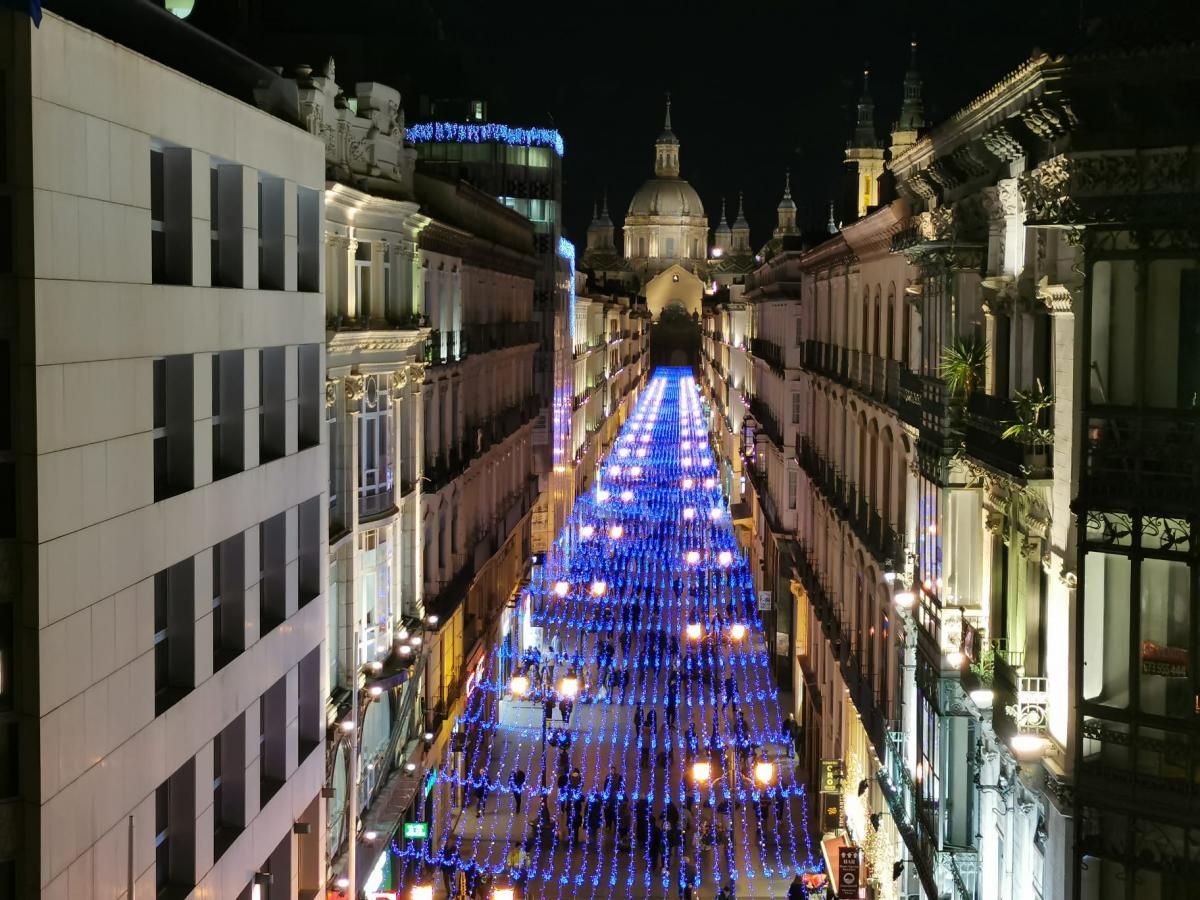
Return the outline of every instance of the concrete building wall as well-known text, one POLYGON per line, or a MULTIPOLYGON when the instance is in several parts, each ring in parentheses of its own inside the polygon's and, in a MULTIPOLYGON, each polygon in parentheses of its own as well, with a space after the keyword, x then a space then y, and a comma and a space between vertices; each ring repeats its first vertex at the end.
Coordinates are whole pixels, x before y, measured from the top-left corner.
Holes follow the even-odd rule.
POLYGON ((22 582, 21 797, 26 825, 19 851, 19 896, 123 897, 128 876, 129 816, 133 816, 133 869, 140 895, 151 895, 156 884, 156 792, 171 783, 172 880, 199 897, 236 897, 269 861, 282 891, 321 885, 296 871, 292 823, 308 817, 319 831, 323 728, 302 712, 324 685, 306 661, 321 653, 325 618, 322 574, 324 530, 318 529, 315 546, 301 546, 297 509, 325 492, 326 452, 305 414, 320 389, 318 372, 299 374, 298 356, 319 351, 323 341, 322 294, 296 290, 299 247, 319 238, 319 221, 299 232, 296 205, 320 196, 324 169, 321 143, 295 128, 49 13, 38 30, 18 15, 4 16, 8 100, 29 125, 12 129, 11 186, 22 238, 18 278, 19 361, 22 582), (235 287, 211 287, 210 169, 217 164, 235 169, 244 187, 240 233, 222 236, 246 249, 235 287), (215 846, 214 739, 239 718, 246 723, 237 772, 224 772, 226 791, 243 791, 232 817, 241 831, 220 854, 215 846), (188 447, 191 461, 166 494, 156 482, 156 392, 173 440, 188 447), (246 612, 237 653, 214 672, 214 596, 246 612), (165 229, 174 255, 168 280, 152 258, 152 220, 162 215, 152 184, 152 150, 164 152, 165 229), (241 460, 235 472, 214 471, 214 425, 243 431, 241 460), (243 569, 215 588, 213 547, 241 536, 243 569), (228 361, 243 389, 213 397, 214 358, 228 361), (171 704, 155 664, 166 606, 171 704), (259 704, 269 695, 275 739, 259 747, 259 704), (264 590, 271 610, 288 624, 263 631, 258 614, 264 590), (259 530, 269 526, 270 561, 259 566, 259 530), (261 232, 256 191, 261 178, 268 196, 261 232), (265 359, 267 394, 260 397, 259 360, 265 359), (259 234, 267 263, 260 289, 259 234), (269 800, 258 795, 262 776, 271 782, 269 800))

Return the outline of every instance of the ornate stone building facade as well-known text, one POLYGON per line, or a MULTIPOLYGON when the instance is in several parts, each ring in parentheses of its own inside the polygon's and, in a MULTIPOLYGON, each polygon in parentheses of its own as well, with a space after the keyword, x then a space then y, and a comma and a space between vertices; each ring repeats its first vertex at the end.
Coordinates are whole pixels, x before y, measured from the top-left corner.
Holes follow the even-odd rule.
POLYGON ((296 73, 304 120, 325 139, 328 172, 326 236, 326 414, 329 460, 329 720, 356 722, 353 731, 335 730, 328 757, 330 885, 349 874, 348 832, 351 801, 379 838, 355 844, 354 880, 371 886, 391 834, 409 812, 438 824, 453 810, 451 793, 441 790, 409 810, 424 772, 449 757, 449 722, 461 707, 472 660, 501 639, 501 609, 524 572, 530 544, 530 513, 538 491, 532 456, 532 428, 539 409, 534 382, 534 355, 541 333, 534 319, 535 231, 529 219, 467 184, 447 182, 415 172, 416 152, 406 145, 398 92, 377 84, 358 84, 353 102, 342 98, 329 65, 324 75, 296 73), (357 756, 357 784, 350 783, 351 748, 357 756))
MULTIPOLYGON (((863 847, 867 879, 878 896, 1165 898, 1185 894, 1195 814, 1187 781, 1196 775, 1196 577, 1192 530, 1200 503, 1196 458, 1197 243, 1198 189, 1193 152, 1200 125, 1185 101, 1200 75, 1196 48, 1035 58, 924 136, 910 76, 888 166, 901 196, 883 207, 864 201, 861 217, 818 246, 773 257, 747 280, 751 388, 743 454, 750 490, 744 535, 761 560, 784 667, 790 668, 811 784, 829 767, 842 776, 821 806, 827 836, 863 847), (788 453, 800 468, 795 531, 779 511, 789 509, 788 453), (788 400, 796 405, 796 445, 788 447, 788 400)), ((719 419, 737 416, 719 340, 708 342, 710 396, 719 419)), ((873 135, 857 135, 855 145, 877 147, 873 135)))

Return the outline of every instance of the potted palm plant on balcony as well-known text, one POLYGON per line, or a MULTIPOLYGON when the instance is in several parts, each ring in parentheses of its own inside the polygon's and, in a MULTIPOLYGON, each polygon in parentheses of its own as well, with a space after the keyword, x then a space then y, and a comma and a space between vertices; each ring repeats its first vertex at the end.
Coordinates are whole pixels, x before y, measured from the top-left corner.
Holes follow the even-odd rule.
POLYGON ((941 375, 952 399, 964 404, 967 396, 976 391, 983 377, 988 349, 986 342, 973 336, 969 336, 955 341, 943 349, 940 366, 941 375))

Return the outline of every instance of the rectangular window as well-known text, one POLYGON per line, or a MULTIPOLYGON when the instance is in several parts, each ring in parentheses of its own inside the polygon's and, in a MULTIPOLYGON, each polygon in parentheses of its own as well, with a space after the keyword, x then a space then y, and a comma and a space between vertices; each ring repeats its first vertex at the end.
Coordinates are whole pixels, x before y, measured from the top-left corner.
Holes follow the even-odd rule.
POLYGON ((214 861, 219 859, 245 827, 246 821, 245 782, 245 751, 246 747, 245 714, 240 714, 215 737, 213 749, 213 788, 214 861))
POLYGON ((284 457, 286 450, 285 369, 286 353, 283 347, 262 348, 259 352, 259 442, 260 448, 259 463, 263 464, 284 457))
POLYGON ((341 475, 340 468, 341 462, 340 429, 336 414, 336 404, 328 407, 326 411, 326 420, 329 475, 328 481, 329 491, 330 524, 331 534, 335 529, 335 525, 339 530, 343 524, 339 506, 341 475))
POLYGON ((1084 559, 1084 642, 1083 697, 1085 701, 1122 709, 1130 705, 1130 647, 1131 566, 1129 558, 1115 554, 1087 552, 1084 559))
MULTIPOLYGON (((394 473, 392 455, 392 419, 390 413, 389 384, 386 376, 367 376, 366 389, 360 406, 360 480, 359 497, 360 517, 371 517, 390 510, 394 504, 394 473)), ((451 442, 444 438, 444 445, 451 442)), ((427 407, 427 416, 432 411, 427 407)), ((427 440, 427 446, 434 444, 427 440)))
POLYGON ((160 284, 192 284, 192 210, 191 151, 181 147, 152 146, 150 163, 151 199, 152 282, 160 284))
POLYGON ((285 674, 260 697, 259 711, 260 789, 260 809, 264 807, 286 780, 287 693, 285 674))
POLYGON ((281 290, 285 288, 284 236, 285 200, 284 183, 282 179, 259 173, 259 243, 260 253, 259 288, 266 290, 281 290))
POLYGON ((800 421, 802 398, 802 393, 795 392, 790 395, 792 400, 791 407, 791 422, 798 425, 800 421))
POLYGON ((298 663, 297 679, 298 711, 298 761, 302 762, 321 742, 323 734, 325 710, 325 700, 321 692, 320 678, 321 674, 320 648, 316 647, 298 663))
POLYGON ((307 292, 316 292, 320 290, 319 282, 321 245, 321 195, 319 191, 297 187, 297 290, 307 292))
POLYGON ((265 635, 283 622, 287 617, 286 600, 286 514, 281 513, 261 523, 259 528, 261 577, 260 582, 260 636, 265 635))
POLYGON ((194 758, 189 760, 155 790, 155 877, 158 896, 186 896, 196 885, 195 834, 196 796, 195 763, 194 758))
POLYGON ((317 344, 308 344, 297 347, 298 372, 297 377, 298 405, 297 425, 298 435, 297 447, 301 450, 319 445, 325 398, 323 370, 321 363, 321 346, 317 344))
POLYGON ((241 349, 212 354, 212 476, 214 481, 244 470, 244 353, 241 349))
POLYGON ((19 754, 19 727, 16 721, 0 722, 0 798, 8 798, 17 796, 20 787, 19 754))
POLYGON ((299 504, 297 511, 298 548, 299 552, 298 567, 299 606, 303 606, 319 595, 321 586, 320 572, 322 549, 320 521, 321 509, 321 499, 319 495, 299 504))
POLYGON ((195 602, 194 559, 188 558, 156 574, 154 580, 154 636, 156 716, 161 715, 193 689, 195 680, 194 647, 195 602))
POLYGON ((233 659, 245 649, 245 537, 243 533, 239 533, 212 547, 213 565, 213 668, 216 672, 233 659))
POLYGON ((244 267, 243 200, 244 168, 238 165, 224 164, 214 164, 210 170, 210 216, 211 284, 215 287, 244 287, 245 278, 244 267))
POLYGON ((369 318, 373 299, 371 292, 372 254, 372 244, 368 241, 363 240, 358 242, 355 254, 355 263, 356 313, 358 317, 365 320, 369 318))
POLYGON ((790 468, 787 472, 787 493, 788 509, 795 510, 797 503, 797 495, 798 475, 797 471, 790 468))
POLYGON ((154 496, 156 502, 191 489, 194 484, 193 444, 194 424, 193 359, 191 355, 178 355, 153 360, 153 416, 154 496))

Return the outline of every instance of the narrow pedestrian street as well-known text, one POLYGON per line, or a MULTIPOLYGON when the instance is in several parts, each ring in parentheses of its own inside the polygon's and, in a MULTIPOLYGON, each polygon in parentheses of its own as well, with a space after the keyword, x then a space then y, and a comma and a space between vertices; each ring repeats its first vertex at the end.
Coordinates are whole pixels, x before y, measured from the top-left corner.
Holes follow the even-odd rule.
POLYGON ((410 861, 405 888, 427 883, 439 898, 463 891, 487 898, 495 888, 511 887, 528 897, 785 897, 797 877, 821 872, 804 820, 804 786, 795 781, 792 741, 782 721, 749 568, 736 547, 693 377, 688 369, 660 369, 652 379, 590 493, 578 499, 573 515, 529 589, 531 620, 516 651, 497 650, 487 662, 487 676, 472 692, 460 728, 465 738, 457 767, 438 772, 455 787, 456 808, 443 812, 444 834, 394 848, 410 861))

